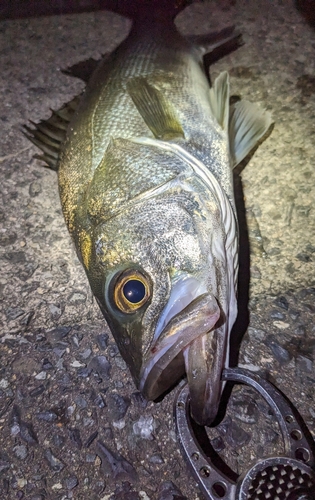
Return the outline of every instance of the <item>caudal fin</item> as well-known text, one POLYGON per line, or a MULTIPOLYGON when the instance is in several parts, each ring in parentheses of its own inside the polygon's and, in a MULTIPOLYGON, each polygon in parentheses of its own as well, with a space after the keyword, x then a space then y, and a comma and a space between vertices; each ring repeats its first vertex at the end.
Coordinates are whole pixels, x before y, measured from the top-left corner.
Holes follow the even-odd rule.
POLYGON ((105 8, 126 17, 128 17, 134 20, 145 17, 154 17, 158 16, 160 19, 175 18, 179 12, 181 12, 186 6, 200 0, 106 0, 105 4, 105 8))

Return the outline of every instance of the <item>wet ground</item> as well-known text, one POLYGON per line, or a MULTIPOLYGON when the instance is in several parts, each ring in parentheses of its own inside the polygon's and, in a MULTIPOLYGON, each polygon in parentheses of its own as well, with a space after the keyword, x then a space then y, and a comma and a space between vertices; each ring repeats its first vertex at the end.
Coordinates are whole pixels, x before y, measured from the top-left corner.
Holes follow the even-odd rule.
MULTIPOLYGON (((188 474, 178 446, 173 419, 174 391, 158 404, 146 403, 139 394, 92 297, 88 284, 69 237, 62 217, 55 173, 45 169, 33 157, 36 151, 21 133, 22 124, 48 117, 50 108, 56 109, 83 89, 83 83, 62 73, 61 69, 112 50, 127 33, 129 21, 109 12, 4 21, 0 24, 1 78, 1 161, 0 256, 1 263, 0 462, 0 498, 36 500, 94 499, 167 500, 184 498, 195 500, 202 498, 194 481, 188 474)), ((243 35, 245 45, 213 66, 210 75, 215 76, 223 69, 230 71, 232 93, 262 104, 272 112, 275 122, 274 130, 236 179, 242 235, 241 314, 234 340, 235 347, 243 334, 239 359, 241 365, 266 376, 291 399, 302 415, 311 432, 315 437, 314 366, 315 340, 315 276, 315 169, 315 33, 291 1, 236 1, 206 2, 189 7, 178 17, 178 25, 184 33, 204 33, 234 23, 243 35), (245 215, 251 252, 249 295, 250 324, 246 329, 248 270, 245 215), (240 179, 244 190, 244 207, 240 179)), ((274 417, 249 389, 236 387, 230 400, 227 415, 216 432, 217 448, 237 473, 246 468, 254 457, 281 452, 281 437, 274 417)))

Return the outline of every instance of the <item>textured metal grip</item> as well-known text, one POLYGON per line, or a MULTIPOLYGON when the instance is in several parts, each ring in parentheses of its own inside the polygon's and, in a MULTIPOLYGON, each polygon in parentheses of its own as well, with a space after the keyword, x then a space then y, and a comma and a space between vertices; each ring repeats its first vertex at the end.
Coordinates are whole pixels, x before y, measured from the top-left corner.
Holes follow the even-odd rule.
POLYGON ((254 465, 239 482, 236 492, 236 499, 241 500, 310 500, 315 498, 312 489, 312 485, 314 489, 313 477, 313 470, 301 462, 285 457, 272 457, 261 461, 254 465))

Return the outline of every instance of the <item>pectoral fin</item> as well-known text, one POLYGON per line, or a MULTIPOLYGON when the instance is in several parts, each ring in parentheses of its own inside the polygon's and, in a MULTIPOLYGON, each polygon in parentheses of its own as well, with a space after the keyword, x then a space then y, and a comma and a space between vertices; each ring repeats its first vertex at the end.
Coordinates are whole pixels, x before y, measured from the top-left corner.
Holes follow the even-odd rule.
POLYGON ((229 130, 230 152, 233 167, 240 163, 258 143, 260 139, 264 136, 272 124, 273 123, 272 118, 270 113, 262 109, 256 104, 243 100, 245 101, 239 101, 230 107, 229 130))
POLYGON ((150 84, 142 76, 128 81, 127 88, 128 92, 144 121, 157 139, 168 140, 180 137, 184 137, 184 132, 180 123, 172 106, 159 90, 158 90, 150 84))
POLYGON ((51 116, 47 120, 43 120, 38 123, 30 122, 35 128, 24 126, 23 134, 44 153, 41 155, 35 155, 35 157, 45 162, 47 167, 53 170, 57 170, 58 160, 61 146, 65 139, 68 125, 78 105, 81 96, 77 96, 59 110, 53 111, 51 116))

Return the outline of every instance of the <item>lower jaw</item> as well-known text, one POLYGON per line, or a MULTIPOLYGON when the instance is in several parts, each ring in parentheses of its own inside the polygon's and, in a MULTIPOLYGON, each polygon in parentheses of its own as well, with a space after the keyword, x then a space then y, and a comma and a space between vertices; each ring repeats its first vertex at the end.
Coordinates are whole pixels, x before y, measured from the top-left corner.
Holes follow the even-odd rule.
POLYGON ((217 414, 222 390, 221 375, 224 359, 222 362, 214 361, 210 368, 205 359, 201 359, 199 348, 202 346, 204 339, 198 338, 182 350, 162 369, 158 366, 152 369, 146 379, 141 381, 139 389, 146 399, 154 401, 161 398, 168 392, 172 390, 183 377, 187 376, 187 380, 190 392, 190 409, 192 418, 200 425, 205 426, 211 425, 217 414))
POLYGON ((148 400, 155 400, 165 392, 185 374, 185 363, 183 353, 188 346, 198 339, 205 336, 211 335, 212 331, 220 316, 220 310, 216 300, 212 294, 207 293, 199 296, 177 315, 173 318, 163 331, 161 336, 156 343, 151 349, 143 366, 140 376, 140 384, 139 389, 148 400))
POLYGON ((140 390, 146 399, 155 401, 165 393, 172 389, 185 374, 185 365, 183 353, 179 352, 169 364, 162 370, 157 369, 155 372, 154 368, 144 382, 143 379, 140 383, 140 390))

